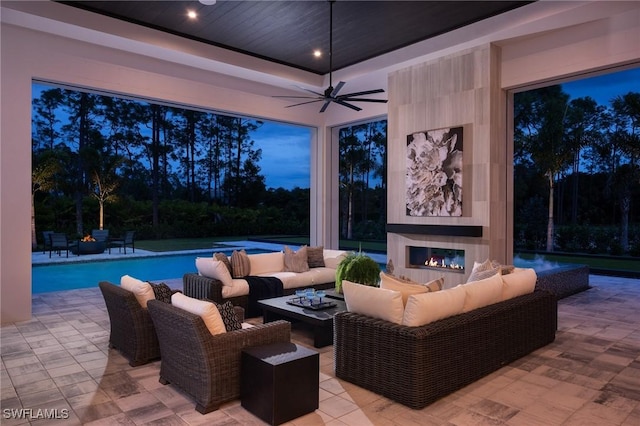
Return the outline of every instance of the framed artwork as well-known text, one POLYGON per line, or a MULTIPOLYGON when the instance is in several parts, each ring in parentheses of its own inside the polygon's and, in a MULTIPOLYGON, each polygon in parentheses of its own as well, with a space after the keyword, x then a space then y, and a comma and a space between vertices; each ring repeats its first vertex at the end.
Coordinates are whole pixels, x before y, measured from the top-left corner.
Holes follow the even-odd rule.
POLYGON ((462 191, 463 143, 463 126, 439 129, 417 132, 407 136, 406 191, 406 216, 462 216, 462 191))

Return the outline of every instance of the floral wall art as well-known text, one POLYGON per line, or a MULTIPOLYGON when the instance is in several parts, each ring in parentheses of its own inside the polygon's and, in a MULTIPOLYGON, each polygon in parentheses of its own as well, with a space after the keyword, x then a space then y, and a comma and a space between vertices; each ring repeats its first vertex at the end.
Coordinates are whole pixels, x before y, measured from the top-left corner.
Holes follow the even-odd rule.
POLYGON ((462 216, 462 177, 463 155, 463 127, 453 127, 417 132, 407 136, 406 195, 406 211, 408 216, 462 216))

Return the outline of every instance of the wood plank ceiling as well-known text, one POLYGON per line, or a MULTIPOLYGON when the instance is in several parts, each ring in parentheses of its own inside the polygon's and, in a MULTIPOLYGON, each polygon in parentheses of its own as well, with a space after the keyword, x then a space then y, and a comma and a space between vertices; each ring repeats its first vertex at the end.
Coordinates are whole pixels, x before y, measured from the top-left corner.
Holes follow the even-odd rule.
MULTIPOLYGON (((195 0, 184 1, 61 1, 71 7, 77 7, 202 42, 251 55, 322 75, 329 73, 329 1, 257 1, 219 0, 213 5, 205 5, 195 0), (319 59, 313 56, 313 49, 320 49, 325 54, 319 59), (188 9, 199 14, 195 20, 187 17, 188 9)), ((334 3, 333 34, 333 69, 337 70, 403 47, 505 12, 532 2, 530 1, 378 1, 339 0, 334 3)))

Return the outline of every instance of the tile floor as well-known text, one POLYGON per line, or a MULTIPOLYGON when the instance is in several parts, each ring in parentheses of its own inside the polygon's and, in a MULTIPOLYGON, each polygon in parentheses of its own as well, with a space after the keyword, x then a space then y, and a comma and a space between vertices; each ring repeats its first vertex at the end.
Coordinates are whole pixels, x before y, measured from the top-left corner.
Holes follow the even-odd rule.
MULTIPOLYGON (((592 289, 559 301, 559 328, 555 342, 444 398, 421 410, 413 410, 335 378, 333 371, 333 354, 331 346, 321 349, 320 405, 318 410, 288 423, 292 425, 527 425, 640 425, 640 280, 591 275, 592 289)), ((108 349, 109 319, 99 290, 95 288, 33 295, 33 320, 1 326, 1 407, 0 422, 4 425, 30 424, 139 425, 259 425, 264 423, 243 409, 238 401, 230 402, 217 411, 206 415, 197 413, 191 400, 170 385, 164 386, 158 382, 159 361, 132 369, 118 352, 108 349), (31 409, 32 420, 11 418, 12 409, 31 409), (45 420, 42 410, 68 419, 45 420)), ((310 345, 311 339, 307 330, 294 328, 293 340, 304 345, 310 345)))

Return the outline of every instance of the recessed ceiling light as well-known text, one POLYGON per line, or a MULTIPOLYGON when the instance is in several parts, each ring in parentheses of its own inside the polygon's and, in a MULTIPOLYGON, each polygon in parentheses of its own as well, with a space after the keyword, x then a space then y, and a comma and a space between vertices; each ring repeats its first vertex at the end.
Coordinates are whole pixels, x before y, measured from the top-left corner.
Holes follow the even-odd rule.
POLYGON ((314 57, 318 58, 322 56, 322 52, 321 51, 317 49, 318 50, 314 50, 313 55, 314 57))
POLYGON ((196 12, 192 10, 188 10, 187 12, 187 16, 191 19, 195 19, 197 18, 197 14, 196 12))

